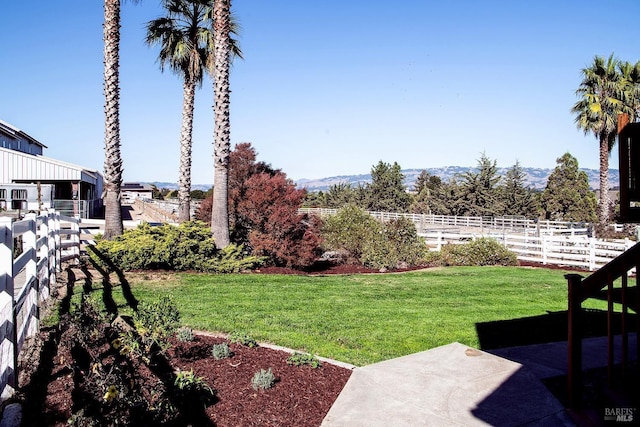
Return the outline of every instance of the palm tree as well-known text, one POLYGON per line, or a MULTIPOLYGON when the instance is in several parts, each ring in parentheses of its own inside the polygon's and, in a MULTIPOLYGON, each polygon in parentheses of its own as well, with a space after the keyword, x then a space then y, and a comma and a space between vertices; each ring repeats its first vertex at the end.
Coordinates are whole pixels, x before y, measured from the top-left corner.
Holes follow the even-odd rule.
MULTIPOLYGON (((168 65, 171 70, 183 78, 183 101, 180 143, 179 188, 178 192, 179 206, 179 221, 186 221, 190 220, 190 210, 192 134, 195 96, 196 88, 201 86, 206 68, 214 51, 213 34, 210 24, 211 14, 211 0, 164 0, 164 6, 168 15, 149 22, 147 26, 146 44, 160 46, 159 60, 162 71, 168 65)), ((232 55, 241 57, 241 52, 235 40, 231 40, 232 55)), ((237 26, 231 22, 231 32, 235 34, 237 26)))
POLYGON ((211 228, 217 247, 223 248, 229 245, 228 185, 228 171, 230 148, 230 90, 229 85, 230 63, 230 16, 231 0, 214 0, 213 17, 214 39, 215 50, 214 55, 214 128, 214 187, 211 228))
POLYGON ((619 71, 623 80, 623 101, 630 109, 630 121, 634 123, 640 115, 640 61, 633 64, 626 61, 624 62, 620 62, 618 66, 619 71))
POLYGON ((624 113, 631 113, 630 109, 624 101, 624 93, 625 83, 618 69, 619 61, 612 55, 607 59, 596 55, 592 65, 581 70, 583 79, 576 93, 580 98, 573 107, 571 111, 576 114, 575 121, 578 128, 583 130, 585 134, 591 133, 599 140, 600 186, 600 202, 598 216, 600 226, 605 227, 609 221, 609 211, 611 203, 609 197, 608 165, 609 155, 616 141, 618 115, 624 113))
POLYGON ((122 181, 122 162, 120 148, 119 101, 119 52, 120 30, 120 0, 104 0, 104 25, 103 29, 104 51, 105 139, 104 182, 105 224, 104 239, 110 239, 123 233, 120 192, 122 181))

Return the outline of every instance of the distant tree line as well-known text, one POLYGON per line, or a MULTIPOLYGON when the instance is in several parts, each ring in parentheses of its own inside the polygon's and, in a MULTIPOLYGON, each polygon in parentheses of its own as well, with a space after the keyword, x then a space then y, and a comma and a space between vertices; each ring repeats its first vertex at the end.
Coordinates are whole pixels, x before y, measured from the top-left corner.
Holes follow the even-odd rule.
POLYGON ((342 208, 347 205, 354 205, 365 210, 410 213, 463 216, 518 216, 534 219, 538 218, 556 220, 592 222, 596 220, 597 201, 595 195, 590 189, 586 173, 578 169, 578 161, 568 153, 557 159, 557 166, 549 177, 546 189, 538 191, 525 186, 526 175, 518 161, 510 168, 504 177, 499 176, 496 162, 482 153, 475 169, 458 175, 446 182, 423 169, 410 192, 403 184, 404 177, 398 163, 389 164, 381 161, 371 168, 372 182, 355 186, 343 183, 333 185, 325 192, 321 191, 308 193, 305 202, 306 207, 342 208))

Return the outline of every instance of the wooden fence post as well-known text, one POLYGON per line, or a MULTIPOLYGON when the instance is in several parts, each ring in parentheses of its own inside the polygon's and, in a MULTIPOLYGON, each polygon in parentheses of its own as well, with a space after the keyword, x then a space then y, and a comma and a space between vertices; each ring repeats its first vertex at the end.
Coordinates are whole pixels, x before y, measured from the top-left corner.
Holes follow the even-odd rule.
POLYGON ((46 212, 40 217, 41 221, 40 227, 38 229, 38 240, 42 242, 38 253, 39 263, 43 263, 43 267, 44 271, 38 273, 39 285, 38 287, 40 295, 39 294, 40 301, 48 298, 50 291, 51 281, 50 283, 51 275, 49 256, 49 224, 48 219, 50 213, 46 212))
POLYGON ((597 242, 595 238, 591 237, 590 239, 589 237, 589 247, 588 245, 589 253, 589 270, 593 272, 596 268, 596 257, 595 253, 596 247, 596 242, 597 242))
POLYGON ((74 263, 79 266, 80 260, 80 222, 81 220, 79 216, 76 216, 76 221, 71 223, 71 228, 73 232, 72 235, 73 247, 74 263))
POLYGON ((48 231, 47 238, 47 249, 49 268, 49 280, 50 286, 57 281, 57 267, 55 253, 56 253, 55 236, 55 211, 49 210, 47 213, 47 219, 46 219, 48 231))
POLYGON ((23 248, 23 252, 30 251, 31 255, 29 260, 25 267, 25 271, 27 279, 27 284, 31 279, 29 278, 36 277, 37 279, 37 259, 36 244, 37 238, 36 231, 37 233, 36 213, 31 213, 26 215, 25 216, 25 220, 29 221, 29 230, 25 232, 22 236, 23 248))
POLYGON ((14 355, 16 344, 15 339, 16 331, 14 314, 13 253, 13 241, 12 222, 11 218, 0 218, 0 367, 2 367, 2 372, 0 372, 0 384, 2 385, 1 398, 5 399, 11 396, 16 386, 16 368, 14 355))
POLYGON ((58 274, 62 271, 61 260, 61 252, 62 248, 61 248, 60 225, 60 215, 57 211, 54 214, 54 228, 53 226, 54 234, 55 261, 55 270, 58 274))

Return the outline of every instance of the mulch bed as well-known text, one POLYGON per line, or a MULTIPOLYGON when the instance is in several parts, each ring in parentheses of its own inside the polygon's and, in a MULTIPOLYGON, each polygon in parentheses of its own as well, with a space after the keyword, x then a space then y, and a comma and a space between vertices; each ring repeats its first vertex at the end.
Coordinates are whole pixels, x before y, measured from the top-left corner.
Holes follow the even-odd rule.
MULTIPOLYGON (((323 419, 349 378, 351 370, 325 362, 317 369, 307 365, 295 366, 286 363, 290 353, 263 347, 250 348, 237 344, 229 344, 233 357, 216 361, 211 352, 213 344, 225 342, 224 338, 197 335, 192 342, 174 342, 166 355, 166 360, 172 370, 193 371, 197 377, 202 377, 215 391, 215 396, 208 406, 194 406, 187 419, 178 419, 162 425, 213 425, 221 427, 252 426, 319 426, 323 419), (258 370, 271 368, 276 377, 276 384, 268 390, 254 390, 250 381, 258 370)), ((43 343, 40 358, 42 362, 32 375, 22 383, 24 416, 23 425, 36 426, 62 426, 87 424, 68 424, 69 420, 86 404, 86 391, 81 390, 82 379, 91 375, 88 364, 86 369, 77 362, 77 356, 67 344, 73 341, 66 334, 78 333, 71 328, 59 335, 54 331, 43 332, 43 343)), ((163 379, 143 364, 136 365, 137 381, 153 390, 153 384, 158 384, 163 379)), ((109 353, 107 344, 98 350, 104 364, 108 364, 109 353)), ((150 420, 143 424, 137 419, 134 425, 161 425, 150 420)))

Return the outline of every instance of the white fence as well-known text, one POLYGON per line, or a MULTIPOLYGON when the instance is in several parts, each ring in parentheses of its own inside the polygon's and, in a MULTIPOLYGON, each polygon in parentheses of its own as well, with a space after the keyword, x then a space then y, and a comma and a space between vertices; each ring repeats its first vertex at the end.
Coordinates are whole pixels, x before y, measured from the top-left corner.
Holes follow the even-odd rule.
MULTIPOLYGON (((581 223, 554 221, 538 221, 507 217, 469 217, 379 212, 367 212, 372 216, 383 221, 404 217, 413 221, 420 236, 423 237, 431 250, 440 250, 443 245, 465 243, 481 237, 492 237, 517 254, 518 260, 539 263, 546 265, 557 265, 582 268, 592 271, 599 268, 631 247, 635 242, 628 239, 622 240, 607 241, 591 237, 592 227, 587 223, 581 223)), ((302 208, 300 212, 326 216, 335 214, 337 209, 302 208)))
POLYGON ((49 211, 41 215, 29 214, 23 220, 14 222, 11 218, 0 217, 0 400, 6 399, 13 394, 17 384, 17 359, 26 338, 36 334, 39 328, 40 303, 49 297, 51 286, 56 280, 56 274, 61 271, 61 263, 66 260, 78 259, 80 252, 79 219, 60 216, 57 212, 49 211))
POLYGON ((556 235, 529 236, 523 235, 490 232, 486 233, 469 233, 436 231, 421 234, 431 250, 440 250, 444 244, 459 244, 474 240, 481 237, 492 237, 517 254, 518 260, 539 263, 545 265, 557 265, 573 267, 594 271, 624 252, 636 243, 628 239, 623 240, 607 241, 586 236, 556 235))
MULTIPOLYGON (((419 234, 435 230, 470 229, 475 229, 482 233, 493 230, 508 231, 518 234, 533 235, 586 235, 591 232, 590 223, 541 220, 531 220, 520 217, 492 217, 470 216, 450 216, 440 215, 366 211, 372 216, 382 221, 386 221, 403 217, 409 219, 414 223, 419 234)), ((315 208, 301 208, 298 212, 324 216, 335 215, 339 209, 315 208)))

